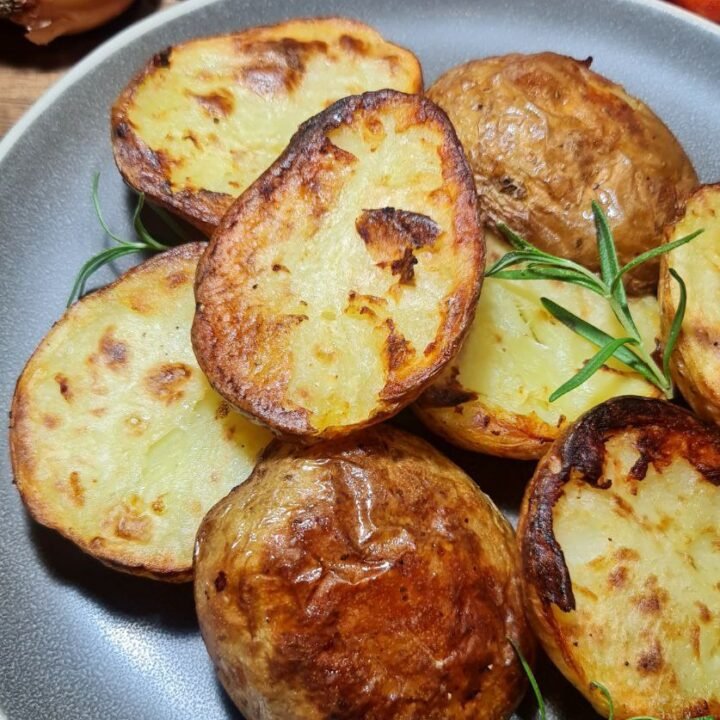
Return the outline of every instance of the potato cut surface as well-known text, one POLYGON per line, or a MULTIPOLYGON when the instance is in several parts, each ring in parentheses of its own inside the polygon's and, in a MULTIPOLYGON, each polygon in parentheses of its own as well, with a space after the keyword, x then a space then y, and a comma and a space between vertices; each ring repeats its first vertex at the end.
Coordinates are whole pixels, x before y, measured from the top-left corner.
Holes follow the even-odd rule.
MULTIPOLYGON (((592 407, 614 396, 627 394, 660 397, 659 389, 614 359, 578 388, 552 403, 547 400, 553 391, 582 368, 586 361, 597 352, 597 347, 568 329, 545 310, 539 299, 546 296, 617 338, 625 334, 607 303, 589 290, 557 281, 516 281, 488 278, 484 283, 473 323, 460 352, 413 406, 416 413, 428 426, 451 442, 471 450, 520 459, 540 458, 564 426, 592 407)), ((654 296, 630 299, 631 310, 649 351, 654 351, 659 335, 659 309, 654 296)), ((511 247, 491 233, 486 233, 489 264, 500 258, 511 247)))
POLYGON ((410 402, 453 356, 470 323, 480 285, 485 253, 473 186, 461 148, 444 113, 424 98, 388 91, 344 99, 304 125, 279 160, 236 202, 221 224, 199 266, 196 293, 198 307, 193 328, 193 342, 198 360, 215 388, 232 403, 283 433, 315 437, 341 434, 391 415, 410 402))
POLYGON ((651 715, 670 720, 719 714, 720 704, 720 434, 685 411, 663 401, 627 397, 615 399, 589 412, 556 443, 540 464, 526 494, 519 529, 525 575, 534 623, 546 650, 563 672, 602 712, 605 706, 601 695, 588 687, 593 680, 603 683, 612 692, 617 718, 651 715))
POLYGON ((61 532, 85 551, 118 569, 172 581, 190 580, 194 537, 204 513, 218 500, 249 475, 258 456, 271 437, 268 432, 234 413, 210 386, 195 361, 190 342, 190 328, 194 309, 193 280, 203 244, 190 244, 167 252, 128 272, 112 285, 88 296, 71 307, 38 347, 19 379, 13 403, 10 439, 15 481, 27 508, 36 520, 61 532))
POLYGON ((668 271, 673 268, 685 282, 687 290, 687 304, 681 332, 672 359, 671 367, 673 378, 685 398, 697 414, 720 424, 720 184, 701 187, 689 200, 684 215, 667 233, 668 243, 701 229, 703 234, 663 257, 659 293, 661 305, 663 334, 668 334, 680 299, 679 287, 668 271))
POLYGON ((411 93, 423 91, 420 64, 412 53, 386 41, 375 30, 359 22, 340 18, 293 20, 273 26, 250 29, 223 36, 197 39, 173 47, 154 56, 116 101, 112 116, 114 153, 119 168, 128 183, 210 233, 235 198, 247 187, 280 155, 300 123, 343 97, 372 90, 391 88, 411 93))
POLYGON ((307 445, 278 443, 270 448, 249 480, 218 503, 205 518, 199 532, 195 560, 195 598, 203 638, 218 671, 219 678, 247 720, 300 720, 328 718, 360 718, 371 720, 499 720, 508 718, 522 697, 527 684, 508 637, 532 660, 535 644, 524 614, 517 552, 512 529, 494 505, 461 470, 426 443, 389 425, 363 430, 351 437, 307 445))

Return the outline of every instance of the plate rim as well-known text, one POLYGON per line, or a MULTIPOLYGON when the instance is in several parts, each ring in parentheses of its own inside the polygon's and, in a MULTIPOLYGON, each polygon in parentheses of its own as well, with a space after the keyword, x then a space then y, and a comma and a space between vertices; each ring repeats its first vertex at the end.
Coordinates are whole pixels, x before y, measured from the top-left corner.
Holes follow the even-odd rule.
MULTIPOLYGON (((0 141, 0 165, 25 133, 46 110, 73 85, 79 81, 102 61, 107 59, 135 40, 167 22, 223 0, 185 0, 179 4, 157 12, 133 24, 101 44, 75 65, 39 97, 25 112, 0 141)), ((647 8, 650 12, 667 15, 716 37, 720 43, 720 25, 693 12, 665 0, 615 0, 627 5, 647 8)))

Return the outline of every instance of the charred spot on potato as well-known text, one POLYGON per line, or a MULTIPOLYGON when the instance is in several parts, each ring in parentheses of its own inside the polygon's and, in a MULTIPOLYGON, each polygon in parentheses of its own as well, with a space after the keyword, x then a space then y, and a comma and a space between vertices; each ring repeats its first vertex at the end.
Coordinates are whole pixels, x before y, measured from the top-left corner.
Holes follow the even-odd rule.
POLYGON ((125 342, 117 339, 114 335, 115 326, 109 326, 103 334, 99 342, 98 348, 100 357, 106 366, 113 370, 117 370, 125 366, 128 362, 128 348, 125 342))
POLYGON ((219 593, 224 591, 227 586, 227 577, 225 572, 221 570, 218 573, 214 581, 215 590, 219 593))
POLYGON ((224 418, 228 415, 230 411, 230 407, 227 402, 221 401, 217 408, 215 412, 215 419, 220 420, 224 418))
POLYGON ((235 102, 233 94, 229 90, 221 89, 205 95, 193 95, 193 99, 212 117, 217 119, 221 119, 226 117, 234 112, 235 102))
POLYGON ((244 83, 254 92, 262 96, 270 97, 283 93, 291 93, 297 89, 305 72, 305 64, 304 57, 310 53, 324 52, 328 49, 326 43, 319 41, 312 41, 308 43, 300 42, 291 38, 284 38, 280 40, 254 44, 253 48, 259 56, 255 64, 244 67, 241 72, 244 83))
POLYGON ((172 53, 173 47, 169 47, 164 50, 157 53, 152 57, 152 64, 157 68, 168 68, 170 65, 170 58, 172 53))
POLYGON ((55 382, 58 384, 60 393, 67 402, 71 402, 73 398, 74 394, 70 387, 69 380, 66 375, 60 373, 56 373, 54 377, 55 382))
POLYGON ((163 363, 149 371, 144 378, 144 385, 147 391, 155 398, 169 406, 184 397, 184 388, 192 376, 192 368, 182 363, 163 363))
POLYGON ((357 232, 363 240, 371 256, 378 266, 382 268, 389 267, 393 275, 399 275, 399 283, 406 284, 412 282, 414 275, 414 266, 418 261, 414 253, 417 249, 432 245, 441 233, 440 228, 432 218, 421 214, 387 207, 382 209, 365 210, 356 220, 355 224, 357 232))
POLYGON ((662 669, 664 662, 662 650, 659 641, 654 641, 651 647, 639 655, 636 663, 636 667, 642 674, 654 674, 662 669))
POLYGON ((61 422, 60 418, 56 415, 48 413, 46 413, 42 416, 42 420, 44 427, 50 430, 54 430, 60 426, 61 422))
POLYGON ((179 287, 191 281, 192 279, 188 274, 183 271, 179 271, 177 272, 173 272, 166 276, 166 281, 169 287, 174 289, 179 287))
POLYGON ((85 490, 80 480, 80 474, 76 471, 71 471, 69 478, 69 484, 70 492, 73 502, 79 507, 83 506, 85 502, 85 490))

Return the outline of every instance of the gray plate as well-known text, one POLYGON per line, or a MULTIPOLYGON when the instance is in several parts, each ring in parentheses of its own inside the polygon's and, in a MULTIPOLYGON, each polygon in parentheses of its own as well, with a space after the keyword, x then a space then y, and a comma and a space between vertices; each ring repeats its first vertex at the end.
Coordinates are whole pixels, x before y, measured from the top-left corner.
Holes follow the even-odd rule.
MULTIPOLYGON (((655 0, 443 0, 414 0, 403 4, 377 0, 263 0, 191 0, 129 29, 92 54, 44 97, 0 144, 0 231, 4 250, 0 255, 0 349, 1 404, 8 409, 15 380, 30 352, 61 313, 76 269, 105 242, 88 203, 91 174, 99 169, 103 175, 102 193, 111 225, 126 228, 129 198, 113 166, 108 131, 108 107, 122 86, 151 53, 183 39, 300 15, 349 14, 377 26, 388 38, 411 48, 420 56, 429 83, 444 69, 469 58, 513 51, 555 50, 579 57, 594 56, 596 69, 625 84, 630 91, 649 102, 683 142, 705 182, 720 179, 720 29, 655 0)), ((197 630, 189 587, 172 587, 115 573, 86 557, 60 537, 28 521, 12 484, 5 450, 0 475, 0 711, 11 720, 91 719, 216 720, 240 717, 217 684, 197 630)), ((466 468, 509 514, 514 514, 531 466, 482 459, 444 448, 466 468)), ((591 717, 590 707, 546 664, 541 665, 540 680, 551 701, 553 719, 591 717)), ((533 703, 527 699, 518 716, 526 720, 534 715, 533 703)))

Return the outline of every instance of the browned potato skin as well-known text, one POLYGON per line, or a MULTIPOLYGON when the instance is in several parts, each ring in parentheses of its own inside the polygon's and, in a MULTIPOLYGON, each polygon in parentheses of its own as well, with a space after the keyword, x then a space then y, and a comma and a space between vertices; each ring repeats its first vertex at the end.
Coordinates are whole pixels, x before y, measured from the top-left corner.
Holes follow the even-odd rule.
MULTIPOLYGON (((171 63, 172 46, 153 56, 146 65, 131 81, 114 103, 111 114, 111 126, 115 161, 126 182, 137 191, 145 193, 157 204, 174 213, 210 237, 236 198, 230 195, 201 188, 172 192, 166 176, 166 160, 161 153, 155 153, 134 130, 127 116, 136 90, 147 76, 171 63)), ((303 73, 302 58, 304 51, 313 51, 312 44, 280 40, 285 25, 305 24, 310 25, 333 20, 347 27, 349 43, 353 43, 356 52, 362 52, 363 36, 371 28, 363 23, 347 18, 330 18, 297 19, 275 25, 249 28, 232 35, 239 44, 265 43, 274 45, 274 52, 286 58, 287 67, 299 66, 299 71, 303 73)), ((423 85, 422 71, 419 62, 408 50, 386 43, 405 56, 411 56, 416 67, 416 92, 422 92, 423 85)), ((280 79, 287 83, 297 83, 290 77, 280 79)), ((284 91, 292 91, 291 86, 284 91)))
POLYGON ((437 383, 426 390, 413 406, 413 411, 430 430, 451 443, 467 450, 485 453, 504 458, 523 460, 536 460, 542 457, 557 435, 558 429, 536 417, 522 415, 497 409, 487 410, 476 398, 474 394, 467 391, 453 378, 449 378, 447 384, 437 383), (471 419, 463 423, 458 422, 458 411, 466 401, 470 406, 471 419))
POLYGON ((535 645, 525 620, 512 530, 493 504, 460 469, 423 441, 388 425, 364 430, 351 438, 309 446, 274 445, 249 479, 212 509, 199 529, 195 559, 195 598, 202 634, 223 685, 248 720, 346 718, 421 720, 464 718, 498 720, 508 717, 524 693, 525 677, 506 638, 512 638, 530 659, 535 645))
POLYGON ((224 217, 199 264, 196 279, 196 299, 198 304, 192 331, 193 346, 199 363, 215 389, 235 407, 264 423, 280 436, 309 442, 343 436, 392 416, 411 403, 456 354, 471 324, 481 285, 485 256, 482 228, 478 223, 476 198, 466 161, 451 124, 442 110, 424 98, 387 90, 342 99, 302 125, 283 154, 235 203, 224 217), (308 157, 320 165, 327 163, 326 132, 350 121, 354 114, 406 102, 417 102, 417 118, 422 122, 428 119, 446 132, 444 146, 438 151, 442 159, 444 177, 456 190, 454 226, 459 245, 469 249, 472 280, 468 283, 464 274, 447 306, 437 338, 424 352, 424 367, 414 372, 407 370, 402 343, 389 343, 387 348, 389 373, 382 397, 370 417, 359 423, 333 426, 319 431, 310 424, 304 407, 286 407, 282 374, 282 361, 276 358, 268 363, 265 348, 274 333, 284 330, 279 322, 274 328, 270 319, 258 324, 252 305, 240 306, 226 291, 226 276, 237 277, 245 262, 250 267, 254 248, 244 249, 249 259, 240 256, 233 244, 237 225, 252 227, 268 203, 288 202, 286 197, 308 192, 308 182, 304 176, 308 157), (249 378, 258 366, 272 368, 267 373, 264 386, 249 378), (248 327, 258 328, 252 336, 247 331, 248 327), (243 343, 236 341, 245 334, 243 343))
MULTIPOLYGON (((449 70, 428 90, 428 96, 446 110, 464 146, 474 174, 484 219, 495 224, 502 222, 543 250, 572 259, 594 270, 599 269, 593 220, 589 212, 592 200, 597 200, 608 214, 621 265, 660 242, 664 225, 675 218, 689 192, 697 185, 697 177, 691 163, 674 135, 649 108, 622 88, 589 69, 591 58, 584 62, 547 52, 534 55, 513 54, 473 61, 449 70)), ((657 283, 658 262, 641 265, 629 278, 628 289, 636 295, 652 291, 657 283)))
MULTIPOLYGON (((577 475, 594 487, 603 487, 602 471, 606 444, 613 434, 632 428, 645 430, 647 442, 643 442, 643 455, 649 463, 662 465, 675 454, 681 455, 716 486, 720 477, 720 435, 684 409, 663 400, 626 396, 612 399, 590 410, 575 423, 567 427, 538 465, 524 496, 517 529, 517 540, 520 548, 526 603, 530 622, 546 653, 565 676, 593 705, 600 714, 607 716, 603 696, 591 688, 590 683, 599 678, 587 677, 574 639, 564 633, 552 614, 552 605, 567 613, 575 608, 575 593, 563 552, 553 532, 553 508, 563 494, 565 484, 577 475)), ((639 693, 637 697, 614 697, 616 717, 623 718, 648 712, 666 720, 708 715, 715 716, 720 713, 720 699, 711 697, 690 706, 681 715, 664 713, 662 707, 638 709, 644 699, 639 693)), ((669 678, 664 674, 658 681, 665 682, 669 678)))

